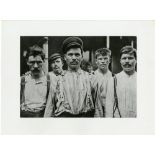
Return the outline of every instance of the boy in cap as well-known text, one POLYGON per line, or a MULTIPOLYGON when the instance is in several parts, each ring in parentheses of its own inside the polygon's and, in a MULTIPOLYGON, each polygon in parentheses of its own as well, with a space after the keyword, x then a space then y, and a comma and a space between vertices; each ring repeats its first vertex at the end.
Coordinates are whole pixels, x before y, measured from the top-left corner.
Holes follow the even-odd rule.
POLYGON ((126 46, 122 48, 120 52, 120 61, 123 71, 117 74, 115 80, 113 78, 109 81, 108 86, 106 101, 106 117, 136 117, 137 115, 137 92, 136 88, 137 74, 135 69, 137 61, 136 49, 130 46, 126 46))
POLYGON ((52 68, 52 72, 49 72, 50 74, 53 73, 57 76, 62 74, 63 72, 63 61, 61 55, 59 53, 55 53, 51 55, 49 59, 50 67, 52 68))
POLYGON ((46 76, 43 71, 43 65, 45 57, 45 55, 43 51, 43 49, 36 45, 32 46, 34 47, 30 47, 26 55, 26 60, 30 70, 29 74, 27 74, 21 77, 20 99, 21 107, 21 117, 43 117, 46 103, 47 98, 49 89, 49 76, 46 76))
POLYGON ((63 76, 59 76, 58 79, 57 83, 55 88, 51 88, 50 94, 48 100, 45 112, 45 117, 53 117, 51 116, 58 117, 93 117, 94 115, 94 107, 93 100, 91 92, 91 87, 89 75, 88 73, 82 70, 81 71, 80 65, 82 60, 83 54, 83 44, 82 40, 78 37, 68 37, 68 38, 64 40, 62 48, 63 51, 65 56, 65 60, 68 66, 68 70, 65 72, 63 76))
POLYGON ((96 49, 95 56, 96 63, 98 67, 98 68, 94 73, 93 81, 93 85, 97 85, 95 92, 96 90, 97 92, 97 97, 95 105, 95 117, 105 117, 105 104, 106 100, 107 86, 108 80, 112 77, 112 73, 109 70, 109 66, 111 54, 111 51, 107 48, 101 48, 97 50, 96 49))
POLYGON ((49 61, 50 66, 52 69, 52 71, 48 73, 50 77, 51 83, 51 85, 55 86, 58 78, 56 77, 63 74, 64 73, 63 68, 63 61, 61 55, 58 53, 54 53, 50 56, 49 61))

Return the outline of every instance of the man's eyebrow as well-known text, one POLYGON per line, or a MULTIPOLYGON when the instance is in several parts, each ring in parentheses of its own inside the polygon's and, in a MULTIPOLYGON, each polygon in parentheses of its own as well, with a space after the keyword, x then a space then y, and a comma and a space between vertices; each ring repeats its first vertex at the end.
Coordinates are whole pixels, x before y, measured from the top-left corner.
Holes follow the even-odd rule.
POLYGON ((30 60, 30 62, 42 62, 42 60, 30 60))

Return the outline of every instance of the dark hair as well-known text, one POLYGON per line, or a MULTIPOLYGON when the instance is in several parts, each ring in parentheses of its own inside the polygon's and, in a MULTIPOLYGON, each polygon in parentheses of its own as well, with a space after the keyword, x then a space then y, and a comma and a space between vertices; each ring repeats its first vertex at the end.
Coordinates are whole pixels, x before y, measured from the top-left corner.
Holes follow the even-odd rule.
POLYGON ((84 60, 82 60, 81 65, 81 69, 85 70, 83 71, 88 71, 88 68, 90 65, 93 69, 93 66, 91 62, 84 60))
POLYGON ((132 52, 135 58, 136 60, 137 58, 137 54, 136 49, 131 46, 124 46, 120 51, 120 57, 121 59, 122 54, 132 54, 132 52))
POLYGON ((101 48, 95 51, 95 58, 98 59, 96 58, 100 55, 104 56, 109 55, 110 58, 111 54, 111 50, 107 48, 101 48))
POLYGON ((45 57, 45 54, 43 49, 37 45, 35 45, 33 46, 28 48, 27 50, 26 57, 25 55, 26 61, 27 61, 30 56, 34 56, 34 57, 38 55, 40 55, 43 61, 44 61, 45 57))

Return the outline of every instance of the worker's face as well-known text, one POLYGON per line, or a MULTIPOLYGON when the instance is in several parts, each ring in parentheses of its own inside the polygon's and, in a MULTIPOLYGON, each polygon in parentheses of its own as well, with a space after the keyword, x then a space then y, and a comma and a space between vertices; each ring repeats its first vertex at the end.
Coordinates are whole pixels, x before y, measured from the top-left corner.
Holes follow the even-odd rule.
POLYGON ((96 63, 99 69, 102 70, 107 70, 110 62, 110 56, 108 55, 102 56, 104 55, 99 55, 96 60, 96 63))
POLYGON ((133 53, 129 54, 131 53, 127 54, 122 54, 120 61, 122 67, 125 72, 129 74, 135 71, 136 62, 137 62, 135 57, 133 53))
POLYGON ((37 56, 29 56, 27 63, 29 67, 31 72, 32 72, 34 76, 38 76, 42 71, 43 63, 42 57, 39 55, 35 55, 37 56))
POLYGON ((67 64, 69 68, 69 69, 74 70, 76 70, 81 67, 80 66, 82 60, 82 56, 81 49, 79 48, 70 48, 65 55, 65 59, 67 64))
POLYGON ((93 68, 90 64, 87 68, 87 69, 90 74, 93 70, 93 68))
POLYGON ((62 59, 60 58, 58 58, 54 60, 51 64, 52 69, 55 74, 57 74, 61 73, 63 65, 62 59))

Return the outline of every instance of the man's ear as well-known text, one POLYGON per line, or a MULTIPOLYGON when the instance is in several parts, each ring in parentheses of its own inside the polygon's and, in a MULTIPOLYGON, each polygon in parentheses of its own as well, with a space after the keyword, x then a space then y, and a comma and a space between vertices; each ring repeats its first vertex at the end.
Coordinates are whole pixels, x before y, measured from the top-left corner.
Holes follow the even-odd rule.
POLYGON ((83 59, 83 53, 82 55, 82 61, 83 59))
POLYGON ((112 57, 110 55, 109 59, 109 63, 113 62, 112 61, 112 57))
POLYGON ((66 61, 66 53, 64 56, 64 60, 66 61))
POLYGON ((97 65, 97 59, 95 57, 95 62, 97 65))
POLYGON ((135 58, 135 62, 137 66, 137 60, 135 58))
POLYGON ((121 60, 120 58, 120 62, 121 64, 121 60))

